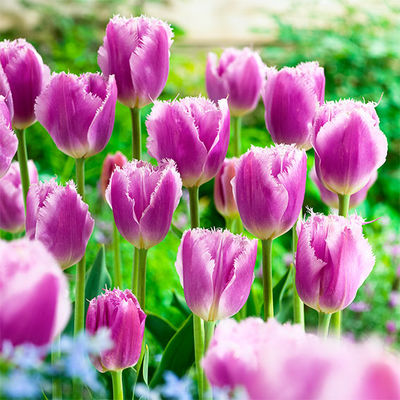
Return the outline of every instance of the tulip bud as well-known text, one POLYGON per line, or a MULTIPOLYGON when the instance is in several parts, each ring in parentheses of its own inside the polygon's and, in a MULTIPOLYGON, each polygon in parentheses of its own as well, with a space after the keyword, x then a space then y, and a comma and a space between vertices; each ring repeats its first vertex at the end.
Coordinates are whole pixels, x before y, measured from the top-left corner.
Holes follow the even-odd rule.
POLYGON ((91 300, 88 308, 86 320, 86 330, 91 334, 95 334, 100 328, 109 328, 111 331, 111 338, 114 343, 113 347, 96 357, 91 359, 97 370, 101 372, 121 370, 135 365, 139 359, 141 350, 144 332, 146 315, 142 310, 136 298, 129 289, 122 291, 118 289, 111 290, 106 290, 105 293, 91 300))
POLYGON ((128 162, 127 159, 121 152, 117 151, 114 155, 108 154, 104 160, 102 168, 101 176, 100 181, 100 189, 102 197, 105 198, 105 193, 109 183, 112 174, 117 166, 122 167, 128 162))
POLYGON ((374 103, 365 104, 351 100, 343 100, 338 102, 329 102, 319 108, 314 121, 313 146, 315 150, 315 166, 317 175, 327 189, 339 194, 348 195, 356 193, 366 186, 381 165, 385 162, 387 151, 387 139, 379 127, 379 120, 374 108, 374 103))
POLYGON ((53 74, 49 83, 37 99, 35 109, 37 119, 47 130, 59 149, 66 154, 74 158, 87 158, 96 154, 104 149, 110 138, 114 123, 117 92, 114 76, 106 78, 99 74, 87 73, 79 76, 63 73, 53 74))
POLYGON ((297 146, 306 150, 311 148, 311 143, 312 125, 315 115, 318 106, 323 104, 324 100, 325 82, 324 71, 317 62, 306 62, 298 65, 294 68, 285 67, 279 71, 274 68, 269 68, 267 74, 267 80, 263 89, 263 97, 265 108, 265 116, 266 126, 272 138, 275 143, 295 144, 297 146))
POLYGON ((369 275, 375 262, 371 247, 368 242, 363 236, 362 229, 363 221, 361 217, 353 215, 348 218, 334 215, 327 216, 312 214, 306 221, 300 222, 297 228, 298 232, 298 241, 295 266, 296 270, 296 285, 298 293, 303 302, 314 309, 327 313, 334 313, 347 307, 354 299, 358 289, 369 275))
POLYGON ((166 102, 156 101, 148 118, 146 124, 149 135, 147 141, 147 148, 150 155, 160 161, 165 158, 172 158, 176 163, 184 186, 189 187, 198 186, 210 180, 216 175, 222 164, 228 149, 230 131, 230 121, 228 105, 225 99, 219 101, 218 106, 209 100, 201 97, 187 97, 178 101, 166 102))
POLYGON ((4 341, 10 341, 14 346, 26 343, 31 343, 37 346, 49 344, 65 327, 69 319, 71 306, 69 298, 67 281, 56 261, 39 241, 31 241, 23 238, 9 242, 0 240, 0 258, 1 262, 0 275, 0 351, 4 341))
MULTIPOLYGON (((311 178, 318 188, 320 193, 321 199, 325 204, 332 208, 337 209, 339 208, 339 200, 337 194, 327 189, 320 180, 315 170, 315 167, 313 167, 310 173, 311 178)), ((350 196, 349 208, 355 208, 364 201, 370 188, 376 180, 378 175, 376 170, 366 185, 362 189, 355 193, 350 196)))
POLYGON ((54 256, 63 269, 70 267, 80 261, 85 252, 87 244, 93 230, 94 225, 94 221, 88 210, 88 205, 82 201, 81 197, 77 192, 73 181, 68 182, 65 187, 58 185, 54 179, 47 182, 41 182, 31 185, 28 193, 27 200, 26 235, 31 239, 36 239, 42 242, 50 253, 54 256))
POLYGON ((217 209, 220 214, 227 218, 234 218, 239 215, 235 199, 234 199, 232 186, 231 181, 235 175, 235 168, 238 163, 239 159, 237 158, 232 158, 230 159, 225 159, 220 169, 215 178, 214 191, 214 199, 215 205, 217 209))
POLYGON ((5 102, 4 97, 0 95, 0 179, 4 176, 8 170, 11 164, 13 158, 17 150, 18 144, 18 140, 16 136, 13 132, 11 128, 11 121, 9 111, 5 102))
POLYGON ((50 71, 48 67, 44 65, 41 57, 30 43, 26 42, 24 38, 11 41, 5 40, 0 43, 0 95, 4 96, 11 115, 13 127, 17 129, 23 129, 33 124, 36 120, 34 111, 35 99, 39 95, 49 79, 50 71))
POLYGON ((207 321, 214 321, 227 318, 237 313, 244 305, 249 295, 254 276, 254 270, 257 253, 257 239, 252 240, 240 235, 235 235, 228 231, 202 229, 198 228, 184 232, 178 251, 176 263, 176 269, 183 287, 186 301, 192 312, 207 321))
POLYGON ((266 72, 266 67, 263 63, 258 53, 246 48, 241 50, 233 48, 228 48, 222 53, 219 63, 215 53, 209 53, 207 62, 206 73, 206 87, 209 98, 215 102, 224 98, 228 99, 229 108, 232 116, 242 116, 254 110, 258 103, 260 97, 260 93, 266 72))
POLYGON ((240 216, 246 229, 261 240, 273 239, 287 232, 295 223, 301 210, 304 198, 307 169, 307 161, 305 151, 289 145, 278 145, 268 148, 253 147, 248 152, 242 155, 236 168, 236 177, 232 179, 233 190, 240 216))
POLYGON ((117 167, 112 176, 106 192, 106 198, 113 211, 116 226, 123 237, 136 247, 142 249, 147 249, 161 242, 169 231, 173 215, 182 194, 182 183, 173 161, 165 160, 158 166, 154 166, 147 162, 134 160, 126 164, 122 169, 117 167))
MULTIPOLYGON (((0 180, 0 229, 13 233, 17 233, 23 231, 25 226, 25 215, 21 179, 19 166, 18 162, 13 162, 8 171, 0 180)), ((33 161, 29 160, 28 163, 28 171, 31 184, 38 183, 38 173, 33 161)))
POLYGON ((109 22, 107 26, 103 44, 98 50, 98 63, 104 75, 108 76, 114 73, 118 89, 118 100, 123 104, 131 108, 136 107, 140 108, 155 101, 161 93, 167 80, 169 69, 169 60, 173 34, 169 25, 157 19, 144 17, 126 18, 115 15, 109 22))

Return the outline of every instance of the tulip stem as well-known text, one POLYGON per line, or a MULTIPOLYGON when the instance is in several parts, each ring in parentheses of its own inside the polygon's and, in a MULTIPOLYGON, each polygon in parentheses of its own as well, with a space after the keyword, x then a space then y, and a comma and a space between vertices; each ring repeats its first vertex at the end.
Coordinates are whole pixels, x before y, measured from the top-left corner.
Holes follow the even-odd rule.
POLYGON ((329 330, 329 326, 332 314, 322 313, 324 312, 319 312, 318 329, 318 331, 319 335, 325 338, 327 335, 329 330))
POLYGON ((115 220, 113 223, 113 239, 114 261, 114 281, 115 279, 114 286, 115 286, 119 288, 122 288, 121 264, 120 242, 120 239, 119 232, 116 225, 115 220))
POLYGON ((234 156, 236 157, 240 156, 241 152, 241 117, 233 117, 233 148, 234 156))
MULTIPOLYGON (((344 195, 338 194, 339 202, 339 215, 344 217, 347 218, 348 214, 349 207, 350 195, 344 195)), ((339 338, 340 338, 341 334, 341 311, 338 311, 333 314, 332 319, 332 325, 333 335, 339 338)))
POLYGON ((138 249, 138 286, 137 293, 138 293, 137 297, 142 310, 145 310, 145 306, 146 284, 146 267, 147 249, 138 249))
POLYGON ((132 128, 132 150, 133 158, 139 160, 141 159, 141 119, 140 115, 141 113, 141 109, 135 107, 130 109, 131 110, 132 128))
POLYGON ((198 396, 199 400, 203 400, 204 392, 203 390, 204 386, 204 378, 203 371, 201 367, 201 360, 203 356, 204 352, 204 329, 203 320, 199 317, 193 313, 194 344, 195 352, 195 362, 197 378, 198 392, 198 396))
POLYGON ((263 279, 263 284, 264 306, 264 319, 265 321, 274 316, 273 299, 272 273, 272 243, 273 239, 262 240, 262 257, 263 279))
MULTIPOLYGON (((298 235, 297 237, 296 224, 292 229, 293 263, 293 313, 294 323, 301 325, 304 330, 304 305, 299 296, 297 291, 296 284, 296 277, 295 258, 297 249, 298 235)), ((299 222, 302 218, 302 211, 301 209, 298 219, 299 222)))
POLYGON ((17 129, 15 130, 18 140, 18 159, 20 171, 21 180, 23 195, 24 204, 25 210, 26 215, 26 204, 27 194, 29 189, 30 183, 28 166, 28 162, 26 142, 25 132, 24 129, 17 129))
POLYGON ((132 291, 135 295, 136 296, 137 295, 138 287, 138 278, 139 272, 138 265, 139 257, 138 253, 138 249, 136 247, 134 248, 133 263, 132 283, 132 291))
POLYGON ((116 371, 110 371, 112 377, 113 395, 113 400, 123 400, 123 393, 122 374, 123 370, 118 370, 116 371))
POLYGON ((193 187, 188 188, 189 194, 190 205, 190 209, 191 229, 199 227, 200 223, 199 214, 199 187, 195 186, 193 187))
MULTIPOLYGON (((53 342, 52 346, 51 359, 51 363, 53 367, 57 368, 56 365, 60 357, 60 336, 57 336, 53 342)), ((62 398, 62 387, 60 379, 57 377, 53 377, 52 382, 52 399, 57 400, 61 400, 62 398)))
MULTIPOLYGON (((205 334, 204 347, 204 354, 205 354, 207 350, 215 329, 215 321, 204 321, 204 330, 205 334)), ((209 383, 206 377, 204 377, 204 390, 205 396, 208 400, 212 400, 212 391, 210 387, 209 383)))

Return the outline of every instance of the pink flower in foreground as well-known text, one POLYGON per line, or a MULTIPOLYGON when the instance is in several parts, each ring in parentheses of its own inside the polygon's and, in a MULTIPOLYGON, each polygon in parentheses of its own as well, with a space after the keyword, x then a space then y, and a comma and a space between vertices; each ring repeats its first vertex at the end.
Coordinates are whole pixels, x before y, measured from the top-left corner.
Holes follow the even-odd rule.
POLYGON ((13 132, 11 128, 11 123, 10 114, 5 101, 4 97, 0 95, 0 179, 4 176, 8 170, 11 164, 13 158, 16 153, 18 146, 18 140, 16 136, 13 132))

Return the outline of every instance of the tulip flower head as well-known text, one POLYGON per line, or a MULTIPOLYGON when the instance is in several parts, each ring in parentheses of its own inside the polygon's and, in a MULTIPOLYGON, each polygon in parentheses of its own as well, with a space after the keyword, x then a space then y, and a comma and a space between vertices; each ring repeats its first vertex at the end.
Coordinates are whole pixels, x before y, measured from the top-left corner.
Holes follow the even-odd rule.
POLYGON ((117 89, 114 76, 105 77, 99 74, 87 73, 79 76, 63 73, 53 74, 48 84, 36 101, 35 111, 38 120, 47 130, 59 149, 66 154, 74 158, 87 158, 96 154, 104 149, 110 138, 114 124, 117 89))
POLYGON ((333 192, 344 195, 350 195, 359 191, 368 184, 380 166, 385 162, 387 151, 387 139, 379 127, 379 119, 375 110, 376 103, 364 103, 351 100, 342 100, 338 102, 328 102, 318 109, 315 119, 312 141, 315 152, 315 166, 317 175, 326 188, 333 192))
POLYGON ((114 16, 109 22, 107 26, 103 44, 98 51, 98 63, 105 76, 115 75, 116 82, 118 87, 118 101, 130 108, 140 108, 156 100, 161 93, 167 80, 169 69, 170 48, 172 44, 173 33, 170 26, 158 19, 144 17, 126 18, 119 16, 114 16))
POLYGON ((230 317, 238 312, 244 305, 249 295, 254 276, 254 270, 257 252, 257 239, 250 240, 240 235, 235 235, 228 231, 202 229, 198 228, 184 232, 178 251, 176 269, 183 287, 186 301, 192 312, 207 321, 214 321, 230 317))
POLYGON ((10 112, 13 127, 17 129, 23 129, 33 124, 36 120, 34 108, 36 98, 41 92, 48 81, 50 74, 50 70, 43 62, 41 57, 30 43, 26 42, 25 39, 17 39, 13 41, 3 40, 0 44, 0 95, 4 96, 10 112))
POLYGON ((109 183, 111 176, 113 172, 117 166, 122 167, 128 162, 127 159, 121 152, 118 151, 114 154, 108 154, 104 160, 102 168, 101 176, 100 181, 100 190, 101 194, 105 199, 105 193, 109 183))
POLYGON ((18 144, 18 140, 16 136, 13 132, 11 128, 11 120, 9 111, 5 102, 5 98, 2 96, 0 96, 0 179, 4 176, 8 170, 11 164, 13 158, 17 150, 18 144))
POLYGON ((263 63, 258 53, 246 48, 241 50, 233 48, 228 48, 222 53, 219 63, 215 53, 209 53, 207 61, 206 74, 206 87, 209 98, 215 102, 223 98, 227 98, 230 110, 232 116, 242 116, 254 110, 258 103, 260 96, 262 86, 266 72, 266 67, 263 63))
MULTIPOLYGON (((23 231, 25 227, 25 214, 23 196, 21 179, 19 166, 18 162, 12 162, 12 163, 8 171, 0 180, 0 229, 13 233, 17 233, 23 231)), ((33 161, 29 160, 28 163, 28 171, 31 184, 38 183, 38 173, 33 161)))
POLYGON ((142 310, 136 298, 130 290, 122 291, 118 289, 111 290, 106 290, 105 293, 91 300, 89 306, 86 319, 86 330, 91 334, 95 334, 100 328, 109 328, 111 331, 111 338, 114 342, 114 346, 97 357, 92 359, 92 361, 97 370, 101 372, 121 370, 135 365, 139 359, 141 350, 144 332, 146 315, 142 310))
POLYGON ((242 155, 236 168, 236 176, 232 180, 233 190, 240 216, 246 229, 258 238, 263 240, 276 238, 289 230, 295 223, 299 215, 304 199, 307 165, 306 154, 304 150, 300 150, 292 145, 278 145, 268 148, 253 147, 248 152, 242 155))
POLYGON ((50 344, 54 338, 62 332, 69 319, 71 307, 69 297, 67 280, 53 257, 39 241, 32 241, 25 238, 8 242, 0 240, 0 258, 1 262, 0 275, 0 351, 5 341, 9 341, 15 346, 26 343, 30 343, 37 346, 50 344))
POLYGON ((323 104, 324 100, 325 84, 324 69, 316 62, 308 62, 300 64, 293 68, 285 67, 279 71, 274 68, 268 68, 267 77, 262 93, 265 107, 265 118, 266 126, 272 138, 275 143, 296 144, 299 148, 310 149, 311 145, 312 126, 318 106, 323 104))
POLYGON ((169 231, 173 215, 182 194, 182 183, 173 160, 163 160, 158 167, 146 162, 135 160, 126 164, 123 168, 117 167, 112 175, 106 194, 106 198, 113 211, 116 226, 123 237, 136 247, 142 249, 147 249, 161 242, 169 231))
POLYGON ((68 182, 65 186, 58 185, 53 179, 47 182, 41 182, 31 185, 28 193, 27 202, 26 235, 31 239, 36 239, 42 242, 59 263, 63 269, 67 268, 77 263, 83 256, 94 226, 94 221, 88 210, 88 205, 82 201, 81 197, 77 192, 73 181, 68 182))
POLYGON ((297 228, 298 232, 298 241, 295 266, 296 270, 296 287, 301 300, 310 307, 325 313, 333 313, 345 308, 354 300, 357 291, 368 276, 376 262, 371 247, 362 232, 363 219, 356 215, 352 215, 348 218, 334 215, 325 216, 313 213, 308 219, 300 222, 297 228))
POLYGON ((147 148, 150 155, 159 161, 165 158, 170 158, 175 161, 185 187, 191 187, 198 186, 210 180, 216 175, 222 164, 228 149, 230 130, 230 119, 228 105, 226 99, 220 100, 217 105, 211 101, 201 97, 187 97, 178 101, 166 102, 156 101, 146 122, 148 133, 147 148))

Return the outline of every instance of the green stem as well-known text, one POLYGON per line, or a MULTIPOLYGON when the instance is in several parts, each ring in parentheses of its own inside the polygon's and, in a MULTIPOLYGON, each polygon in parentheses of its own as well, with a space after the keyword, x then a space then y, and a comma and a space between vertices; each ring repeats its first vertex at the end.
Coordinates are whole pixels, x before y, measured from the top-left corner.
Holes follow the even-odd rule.
POLYGON ((269 318, 274 316, 273 301, 272 271, 272 239, 262 240, 262 257, 263 279, 263 284, 264 306, 264 320, 268 320, 269 318))
POLYGON ((319 312, 318 329, 318 331, 319 335, 325 338, 327 335, 329 330, 329 326, 332 314, 328 314, 321 312, 319 312))
MULTIPOLYGON (((207 350, 215 329, 215 321, 205 321, 204 324, 205 337, 204 344, 204 354, 205 354, 207 350)), ((204 390, 205 396, 208 400, 212 400, 212 391, 208 381, 206 377, 204 377, 204 390)))
POLYGON ((197 379, 198 391, 198 396, 199 400, 202 400, 204 396, 202 395, 204 394, 203 390, 204 384, 203 385, 204 379, 203 372, 201 366, 201 360, 203 356, 204 348, 204 331, 203 320, 198 316, 193 314, 194 343, 195 353, 195 362, 197 379))
POLYGON ((121 262, 120 243, 120 239, 119 232, 116 225, 114 220, 113 227, 113 239, 114 261, 114 286, 119 287, 117 288, 122 288, 121 262))
POLYGON ((142 310, 145 310, 145 306, 146 284, 146 267, 147 249, 138 249, 138 287, 137 292, 138 296, 138 300, 142 310))
MULTIPOLYGON (((294 323, 301 325, 304 330, 304 305, 299 296, 297 291, 296 284, 296 279, 295 258, 297 247, 298 238, 296 228, 296 224, 292 229, 292 247, 294 264, 293 271, 293 313, 294 323)), ((302 209, 299 215, 298 220, 302 220, 302 209)))
POLYGON ((132 150, 133 158, 139 160, 141 159, 141 116, 140 118, 141 109, 139 108, 131 108, 132 130, 132 150))
POLYGON ((240 156, 241 152, 241 117, 232 117, 233 121, 233 148, 234 156, 236 157, 240 156))
POLYGON ((235 221, 231 218, 227 217, 225 217, 225 221, 226 227, 227 230, 232 231, 233 221, 235 221))
POLYGON ((22 187, 25 212, 26 214, 26 199, 30 184, 28 165, 28 161, 26 144, 25 131, 22 129, 17 129, 15 130, 18 140, 18 159, 20 171, 21 181, 22 187))
POLYGON ((119 371, 110 371, 112 377, 113 395, 113 400, 123 400, 123 393, 122 374, 122 370, 117 370, 119 371))
MULTIPOLYGON (((349 207, 350 195, 344 195, 338 194, 339 202, 339 215, 344 217, 347 218, 348 214, 349 207)), ((333 335, 339 338, 340 338, 341 334, 341 311, 338 311, 332 315, 332 322, 331 326, 332 326, 333 335)))
MULTIPOLYGON (((52 382, 52 399, 55 400, 61 400, 62 398, 62 387, 60 379, 57 377, 53 377, 52 382)), ((52 365, 55 366, 60 357, 60 337, 58 336, 54 341, 52 345, 51 360, 52 365)))
POLYGON ((138 287, 138 281, 139 271, 138 267, 139 257, 138 250, 135 246, 134 250, 133 259, 132 284, 132 291, 135 295, 136 296, 137 295, 138 287))
POLYGON ((189 193, 190 209, 191 229, 199 227, 200 223, 199 214, 199 187, 195 186, 196 187, 192 187, 188 188, 189 193))

